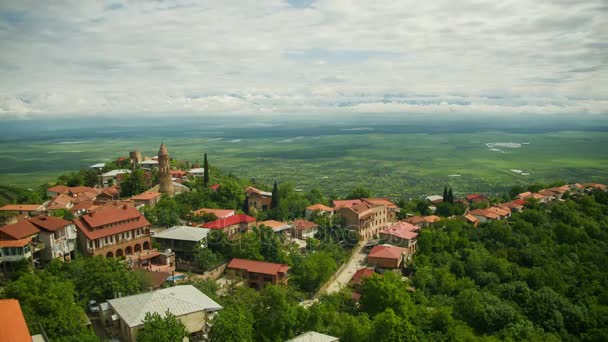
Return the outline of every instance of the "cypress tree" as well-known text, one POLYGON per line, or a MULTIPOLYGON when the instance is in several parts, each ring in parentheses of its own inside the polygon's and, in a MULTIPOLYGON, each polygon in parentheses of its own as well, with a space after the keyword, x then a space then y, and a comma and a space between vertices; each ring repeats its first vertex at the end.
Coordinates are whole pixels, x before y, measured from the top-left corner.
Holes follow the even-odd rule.
POLYGON ((448 193, 448 202, 450 203, 454 203, 454 198, 453 194, 452 187, 450 187, 448 193))
POLYGON ((449 202, 448 191, 447 185, 444 186, 443 195, 443 202, 449 202))
POLYGON ((204 186, 207 187, 209 182, 209 166, 207 158, 207 154, 205 152, 204 157, 204 167, 204 186))
POLYGON ((275 181, 273 186, 271 204, 271 208, 275 208, 278 207, 279 203, 279 192, 277 182, 275 181))

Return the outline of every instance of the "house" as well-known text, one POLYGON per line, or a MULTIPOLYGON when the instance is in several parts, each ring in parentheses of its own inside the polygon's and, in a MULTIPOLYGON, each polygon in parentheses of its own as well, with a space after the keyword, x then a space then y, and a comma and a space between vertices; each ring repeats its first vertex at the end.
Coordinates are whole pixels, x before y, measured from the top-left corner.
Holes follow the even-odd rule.
POLYGON ((135 295, 111 299, 101 305, 100 316, 102 322, 124 342, 133 342, 137 340, 137 333, 142 328, 146 313, 156 313, 164 317, 167 312, 175 315, 177 319, 183 323, 190 334, 208 332, 208 322, 216 312, 222 309, 220 305, 191 285, 179 285, 176 286, 135 295))
POLYGON ((47 211, 51 212, 59 210, 70 210, 74 205, 78 201, 72 197, 67 194, 59 194, 54 198, 47 202, 45 205, 47 211))
POLYGON ((95 189, 90 187, 84 186, 76 186, 74 187, 68 187, 68 190, 67 195, 68 195, 74 198, 82 197, 86 197, 86 199, 94 199, 97 195, 98 191, 95 189))
POLYGON ((202 208, 195 211, 193 211, 193 215, 198 216, 200 216, 204 214, 213 214, 215 215, 217 219, 224 219, 229 217, 235 215, 235 210, 229 209, 216 209, 206 208, 202 208))
POLYGON ((104 163, 99 163, 95 164, 88 167, 97 171, 102 171, 106 164, 104 163))
POLYGON ((489 199, 485 196, 481 194, 471 194, 467 196, 466 197, 466 201, 470 204, 474 204, 486 202, 489 202, 489 199))
POLYGON ((504 209, 508 209, 512 212, 522 212, 525 207, 525 201, 523 200, 513 200, 515 201, 505 202, 500 204, 497 206, 504 209))
POLYGON ((425 199, 433 204, 437 204, 443 202, 443 196, 435 195, 430 195, 432 196, 427 196, 425 199))
POLYGON ((48 188, 46 194, 47 192, 47 197, 52 198, 57 196, 60 194, 67 194, 68 192, 68 187, 64 185, 55 185, 55 186, 48 188))
POLYGON ((23 260, 32 260, 35 262, 41 257, 41 253, 45 246, 39 239, 40 229, 33 224, 28 220, 24 220, 16 223, 0 227, 0 245, 2 249, 3 259, 4 262, 11 262, 23 260))
POLYGON ((171 170, 170 173, 172 179, 182 180, 187 177, 187 172, 182 170, 171 170))
POLYGON ((7 342, 32 342, 45 341, 40 334, 31 336, 18 300, 16 299, 0 299, 0 322, 2 322, 0 328, 0 341, 7 342))
POLYGON ((261 210, 264 211, 269 210, 271 205, 272 199, 272 192, 263 191, 250 186, 245 189, 248 207, 249 209, 254 208, 259 211, 261 210))
POLYGON ((41 215, 27 220, 37 227, 40 231, 38 235, 39 241, 46 246, 41 252, 41 259, 48 262, 54 259, 69 261, 75 257, 76 249, 76 229, 74 223, 57 217, 41 215))
POLYGON ((339 338, 312 331, 299 335, 292 339, 285 341, 288 342, 338 342, 339 338))
POLYGON ((146 205, 150 207, 154 207, 160 200, 161 198, 161 194, 157 192, 145 192, 138 195, 134 196, 130 198, 134 203, 135 206, 137 207, 146 205))
POLYGON ((475 217, 479 222, 480 223, 484 223, 493 220, 500 220, 501 216, 493 212, 486 209, 474 209, 476 210, 472 210, 467 213, 475 217))
POLYGON ((356 288, 360 287, 360 286, 365 278, 367 278, 372 277, 375 273, 373 269, 369 268, 363 268, 358 270, 357 270, 349 282, 349 285, 356 288))
POLYGON ((375 245, 369 253, 367 259, 367 264, 380 268, 397 269, 401 267, 403 263, 405 250, 403 248, 386 244, 382 245, 375 245))
POLYGON ((42 213, 46 210, 44 206, 39 204, 11 204, 0 207, 0 225, 3 225, 15 223, 20 220, 22 220, 42 213))
POLYGON ((416 250, 416 241, 418 234, 419 227, 406 222, 401 221, 394 224, 388 228, 384 230, 379 233, 381 242, 384 244, 389 244, 404 247, 404 252, 410 255, 414 254, 416 250))
POLYGON ((500 216, 500 220, 501 219, 509 218, 511 215, 511 210, 508 208, 494 207, 490 207, 485 210, 491 212, 500 216))
POLYGON ((317 213, 320 215, 327 215, 332 216, 334 212, 334 208, 326 206, 322 204, 317 204, 306 207, 305 212, 305 218, 309 220, 313 213, 317 213))
POLYGON ((73 207, 68 210, 75 216, 80 216, 90 211, 91 211, 95 210, 98 206, 94 200, 83 200, 85 201, 80 201, 72 206, 73 207))
POLYGON ((119 169, 115 170, 111 170, 99 176, 99 182, 104 188, 109 187, 113 185, 119 185, 126 176, 126 175, 131 173, 131 171, 127 169, 119 169))
MULTIPOLYGON (((388 226, 388 218, 387 220, 388 210, 385 204, 372 204, 358 200, 360 201, 350 206, 340 206, 338 210, 340 216, 344 218, 346 223, 346 229, 348 229, 356 232, 360 239, 365 240, 377 235, 382 230, 388 226)), ((344 203, 338 203, 338 205, 342 205, 344 203)))
POLYGON ((0 239, 0 263, 4 264, 6 263, 15 262, 23 260, 33 260, 33 253, 32 238, 24 238, 22 239, 12 239, 10 240, 0 239))
POLYGON ((140 162, 139 163, 142 169, 148 170, 152 170, 153 169, 158 168, 158 160, 148 159, 150 160, 144 160, 140 162))
POLYGON ((227 217, 203 224, 202 228, 206 228, 214 230, 221 230, 227 234, 231 238, 235 236, 239 233, 243 233, 249 231, 256 223, 256 219, 252 217, 245 214, 238 214, 227 217))
POLYGON ((395 204, 387 198, 364 198, 361 200, 371 205, 385 205, 387 209, 387 220, 390 222, 395 222, 396 220, 396 213, 400 211, 400 208, 395 204))
POLYGON ((192 177, 200 177, 200 178, 204 177, 205 168, 194 168, 187 171, 187 174, 191 176, 192 177))
POLYGON ((95 202, 102 203, 118 200, 120 192, 118 187, 116 185, 112 185, 111 187, 105 188, 100 192, 95 200, 95 202))
POLYGON ((476 227, 478 226, 480 221, 479 220, 476 216, 472 215, 469 213, 468 213, 464 215, 463 218, 472 225, 474 226, 472 227, 476 227))
POLYGON ((211 229, 186 226, 174 226, 157 233, 153 237, 153 241, 159 244, 161 249, 164 250, 171 249, 175 254, 176 258, 186 260, 192 260, 194 251, 201 247, 205 247, 207 243, 207 237, 211 229))
POLYGON ((267 220, 262 222, 258 225, 263 225, 270 228, 276 233, 282 233, 287 230, 291 230, 292 226, 286 223, 274 220, 267 220))
POLYGON ((288 276, 287 273, 289 269, 289 265, 243 259, 233 258, 227 266, 227 270, 239 275, 247 282, 248 286, 257 290, 261 290, 266 284, 287 284, 288 280, 288 276))
POLYGON ((108 257, 120 257, 126 255, 136 254, 151 248, 151 244, 149 232, 150 223, 147 220, 137 209, 125 205, 121 207, 116 207, 112 205, 108 205, 74 219, 74 222, 78 231, 79 248, 84 255, 89 256, 102 255, 108 257))
POLYGON ((318 225, 312 221, 304 220, 297 220, 292 222, 291 227, 292 225, 291 236, 297 238, 304 240, 308 238, 313 238, 317 231, 318 225))
POLYGON ((347 207, 349 208, 357 204, 359 204, 363 202, 359 199, 351 199, 349 200, 334 200, 332 201, 334 208, 334 210, 338 210, 338 209, 347 207))

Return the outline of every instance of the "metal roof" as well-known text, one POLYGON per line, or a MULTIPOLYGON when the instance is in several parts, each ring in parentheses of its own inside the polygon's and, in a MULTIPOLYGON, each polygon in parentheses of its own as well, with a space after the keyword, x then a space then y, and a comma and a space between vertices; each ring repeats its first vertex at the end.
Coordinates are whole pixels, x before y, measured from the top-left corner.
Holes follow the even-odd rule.
POLYGON ((154 235, 154 238, 174 240, 181 240, 198 242, 205 238, 211 230, 206 228, 201 228, 186 226, 174 226, 169 228, 154 235))
POLYGON ((331 336, 312 331, 311 331, 300 335, 292 339, 285 341, 288 342, 336 342, 340 340, 336 337, 331 336))

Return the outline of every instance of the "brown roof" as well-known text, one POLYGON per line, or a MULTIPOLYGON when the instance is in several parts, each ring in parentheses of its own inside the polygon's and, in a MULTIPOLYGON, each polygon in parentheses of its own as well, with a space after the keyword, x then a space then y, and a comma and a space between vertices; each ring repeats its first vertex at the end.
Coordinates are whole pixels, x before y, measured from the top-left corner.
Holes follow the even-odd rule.
POLYGON ((497 214, 491 211, 489 211, 485 209, 476 209, 469 212, 472 215, 485 217, 491 219, 500 219, 500 215, 497 214))
POLYGON ((486 210, 494 213, 500 216, 508 216, 511 212, 512 211, 508 208, 505 209, 497 207, 491 207, 486 210))
POLYGON ((304 231, 316 228, 317 226, 317 224, 311 221, 305 220, 297 220, 292 222, 293 227, 298 230, 304 231))
POLYGON ((192 212, 195 215, 199 215, 199 216, 205 213, 209 214, 213 213, 218 219, 225 218, 229 216, 234 215, 235 211, 230 209, 218 209, 202 208, 192 212))
POLYGON ((0 301, 0 322, 2 322, 0 329, 0 341, 7 342, 19 342, 32 341, 24 316, 19 303, 17 299, 4 299, 0 301))
POLYGON ((142 216, 140 212, 136 209, 132 207, 118 207, 110 205, 99 208, 95 212, 84 215, 81 218, 87 225, 93 228, 98 227, 117 222, 138 218, 142 216))
POLYGON ((160 196, 161 196, 161 194, 157 192, 145 192, 138 195, 131 197, 131 200, 143 200, 141 201, 151 200, 160 196))
POLYGON ((76 212, 80 210, 89 210, 96 207, 95 202, 94 200, 83 200, 85 201, 80 201, 71 208, 70 209, 71 212, 76 212))
POLYGON ((391 201, 387 198, 363 198, 362 200, 371 204, 378 205, 386 205, 388 209, 389 208, 397 208, 397 205, 396 205, 391 201))
POLYGON ((431 223, 439 222, 442 219, 439 216, 435 215, 428 215, 430 216, 425 216, 424 219, 426 222, 431 223))
POLYGON ((46 190, 48 191, 58 193, 66 193, 70 190, 69 189, 67 186, 63 185, 58 185, 51 187, 46 190))
POLYGON ((39 204, 9 204, 11 205, 6 205, 0 208, 0 211, 42 211, 45 209, 39 204))
POLYGON ((99 194, 100 196, 103 195, 109 197, 118 197, 119 195, 119 189, 115 185, 113 186, 105 189, 99 194))
POLYGON ((421 228, 406 222, 401 221, 394 224, 390 227, 380 232, 380 234, 384 234, 394 236, 402 239, 409 240, 415 239, 418 235, 417 231, 421 228))
POLYGON ((272 275, 276 275, 279 273, 285 273, 289 270, 289 266, 285 264, 279 264, 275 263, 265 262, 243 259, 234 258, 230 262, 226 268, 233 269, 240 269, 245 270, 248 272, 255 273, 272 275))
POLYGON ((370 277, 374 275, 374 273, 373 269, 368 268, 365 268, 357 270, 351 279, 351 284, 357 285, 361 284, 363 279, 366 278, 370 277))
POLYGON ((423 216, 413 216, 411 217, 404 220, 404 221, 415 225, 420 223, 422 222, 426 222, 425 217, 423 216))
POLYGON ((468 221, 474 224, 479 222, 479 220, 474 216, 470 214, 466 214, 465 216, 464 214, 464 218, 468 221))
POLYGON ((274 220, 267 220, 260 223, 260 224, 271 228, 276 229, 280 228, 286 225, 286 223, 274 220))
POLYGON ((64 208, 68 206, 71 203, 76 201, 76 199, 72 197, 65 194, 60 194, 51 200, 49 207, 54 206, 60 206, 64 208))
POLYGON ((261 196, 268 197, 272 197, 272 193, 270 192, 265 191, 249 186, 245 189, 246 194, 247 193, 255 193, 261 196))
POLYGON ((0 240, 0 248, 15 247, 23 247, 31 243, 32 239, 30 238, 24 238, 26 239, 10 240, 0 240))
POLYGON ((368 257, 380 258, 389 259, 398 259, 402 257, 403 252, 403 248, 390 245, 377 245, 369 252, 368 257))
POLYGON ((52 232, 72 224, 72 222, 57 217, 51 216, 40 215, 28 220, 40 229, 45 231, 52 232))
POLYGON ((335 209, 322 204, 316 204, 309 206, 305 209, 312 211, 324 211, 331 212, 335 209))
POLYGON ((201 227, 211 229, 223 229, 230 226, 238 224, 248 223, 252 223, 256 222, 256 218, 250 216, 245 214, 237 214, 224 218, 218 219, 214 221, 206 223, 201 227))
POLYGON ((355 205, 356 204, 361 203, 361 200, 359 199, 354 199, 352 200, 333 200, 333 202, 334 208, 338 209, 343 207, 347 207, 349 208, 355 205))
POLYGON ((141 272, 145 278, 149 281, 151 286, 156 289, 160 288, 165 282, 166 282, 167 278, 171 276, 171 273, 165 272, 155 272, 144 269, 137 269, 137 271, 141 272))
POLYGON ((30 222, 26 220, 27 221, 22 221, 12 224, 4 226, 0 228, 0 232, 4 233, 14 239, 21 239, 29 237, 40 232, 40 231, 35 225, 30 222))
POLYGON ((93 188, 86 186, 76 186, 74 187, 69 187, 68 189, 69 193, 75 194, 79 195, 78 194, 89 192, 90 193, 96 193, 96 190, 93 188))

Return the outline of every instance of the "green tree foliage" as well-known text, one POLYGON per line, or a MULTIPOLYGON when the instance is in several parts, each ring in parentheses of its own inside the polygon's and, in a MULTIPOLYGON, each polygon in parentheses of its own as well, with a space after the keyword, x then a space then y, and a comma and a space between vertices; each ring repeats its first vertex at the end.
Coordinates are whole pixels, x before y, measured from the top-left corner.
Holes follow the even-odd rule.
POLYGON ((61 209, 53 211, 52 215, 56 217, 62 218, 62 219, 70 221, 74 219, 74 215, 67 209, 61 209))
POLYGON ((374 340, 391 342, 410 341, 418 341, 415 328, 410 321, 398 316, 393 310, 389 308, 375 317, 373 321, 373 334, 374 340))
POLYGON ((203 178, 204 186, 207 187, 209 183, 210 177, 209 171, 210 173, 209 165, 207 157, 207 153, 205 153, 204 156, 204 176, 203 178))
POLYGON ((216 267, 224 261, 223 255, 215 253, 211 250, 207 248, 198 248, 194 253, 194 259, 198 266, 204 271, 208 271, 216 267))
POLYGON ((280 195, 278 187, 277 182, 275 181, 273 186, 272 193, 271 205, 269 206, 272 208, 278 208, 281 201, 280 200, 280 195))
POLYGON ((448 188, 447 185, 445 185, 443 190, 443 194, 442 196, 443 202, 449 202, 448 188))
POLYGON ((224 342, 250 342, 254 341, 254 335, 255 335, 253 326, 254 322, 253 317, 247 313, 246 309, 238 306, 228 306, 219 312, 218 316, 213 321, 213 325, 210 330, 209 335, 211 341, 224 342))
POLYGON ((448 191, 447 197, 448 197, 447 203, 448 202, 450 203, 453 204, 455 199, 454 198, 452 187, 450 187, 448 191))
POLYGON ((42 271, 34 273, 23 273, 16 281, 8 283, 4 288, 3 298, 14 298, 19 300, 23 312, 31 332, 39 331, 38 323, 42 326, 51 339, 63 336, 87 335, 86 325, 86 316, 82 308, 73 303, 76 296, 74 286, 69 280, 42 271))
POLYGON ((303 309, 292 299, 288 295, 287 289, 285 287, 270 285, 265 287, 261 292, 259 301, 253 309, 256 320, 255 341, 283 341, 295 336, 295 328, 297 325, 298 312, 303 309))
POLYGON ((185 325, 171 313, 167 311, 164 317, 157 313, 146 313, 143 323, 143 328, 137 332, 137 342, 179 342, 189 335, 185 325))
POLYGON ((137 165, 132 169, 131 173, 126 175, 125 179, 121 182, 120 187, 120 197, 127 198, 141 193, 146 190, 144 175, 143 170, 137 165))
POLYGON ((392 272, 386 272, 383 277, 373 276, 364 280, 361 290, 362 297, 360 303, 364 312, 368 313, 372 317, 382 312, 388 308, 392 309, 396 314, 402 317, 414 317, 416 310, 407 290, 406 284, 401 280, 399 276, 392 272))
POLYGON ((352 192, 348 194, 345 198, 346 199, 353 199, 368 198, 372 197, 371 194, 370 190, 367 189, 363 187, 355 187, 352 192))
POLYGON ((303 291, 312 292, 318 289, 333 273, 337 269, 337 265, 331 254, 329 252, 319 251, 318 252, 312 253, 304 257, 295 264, 291 271, 292 281, 300 287, 303 291))

